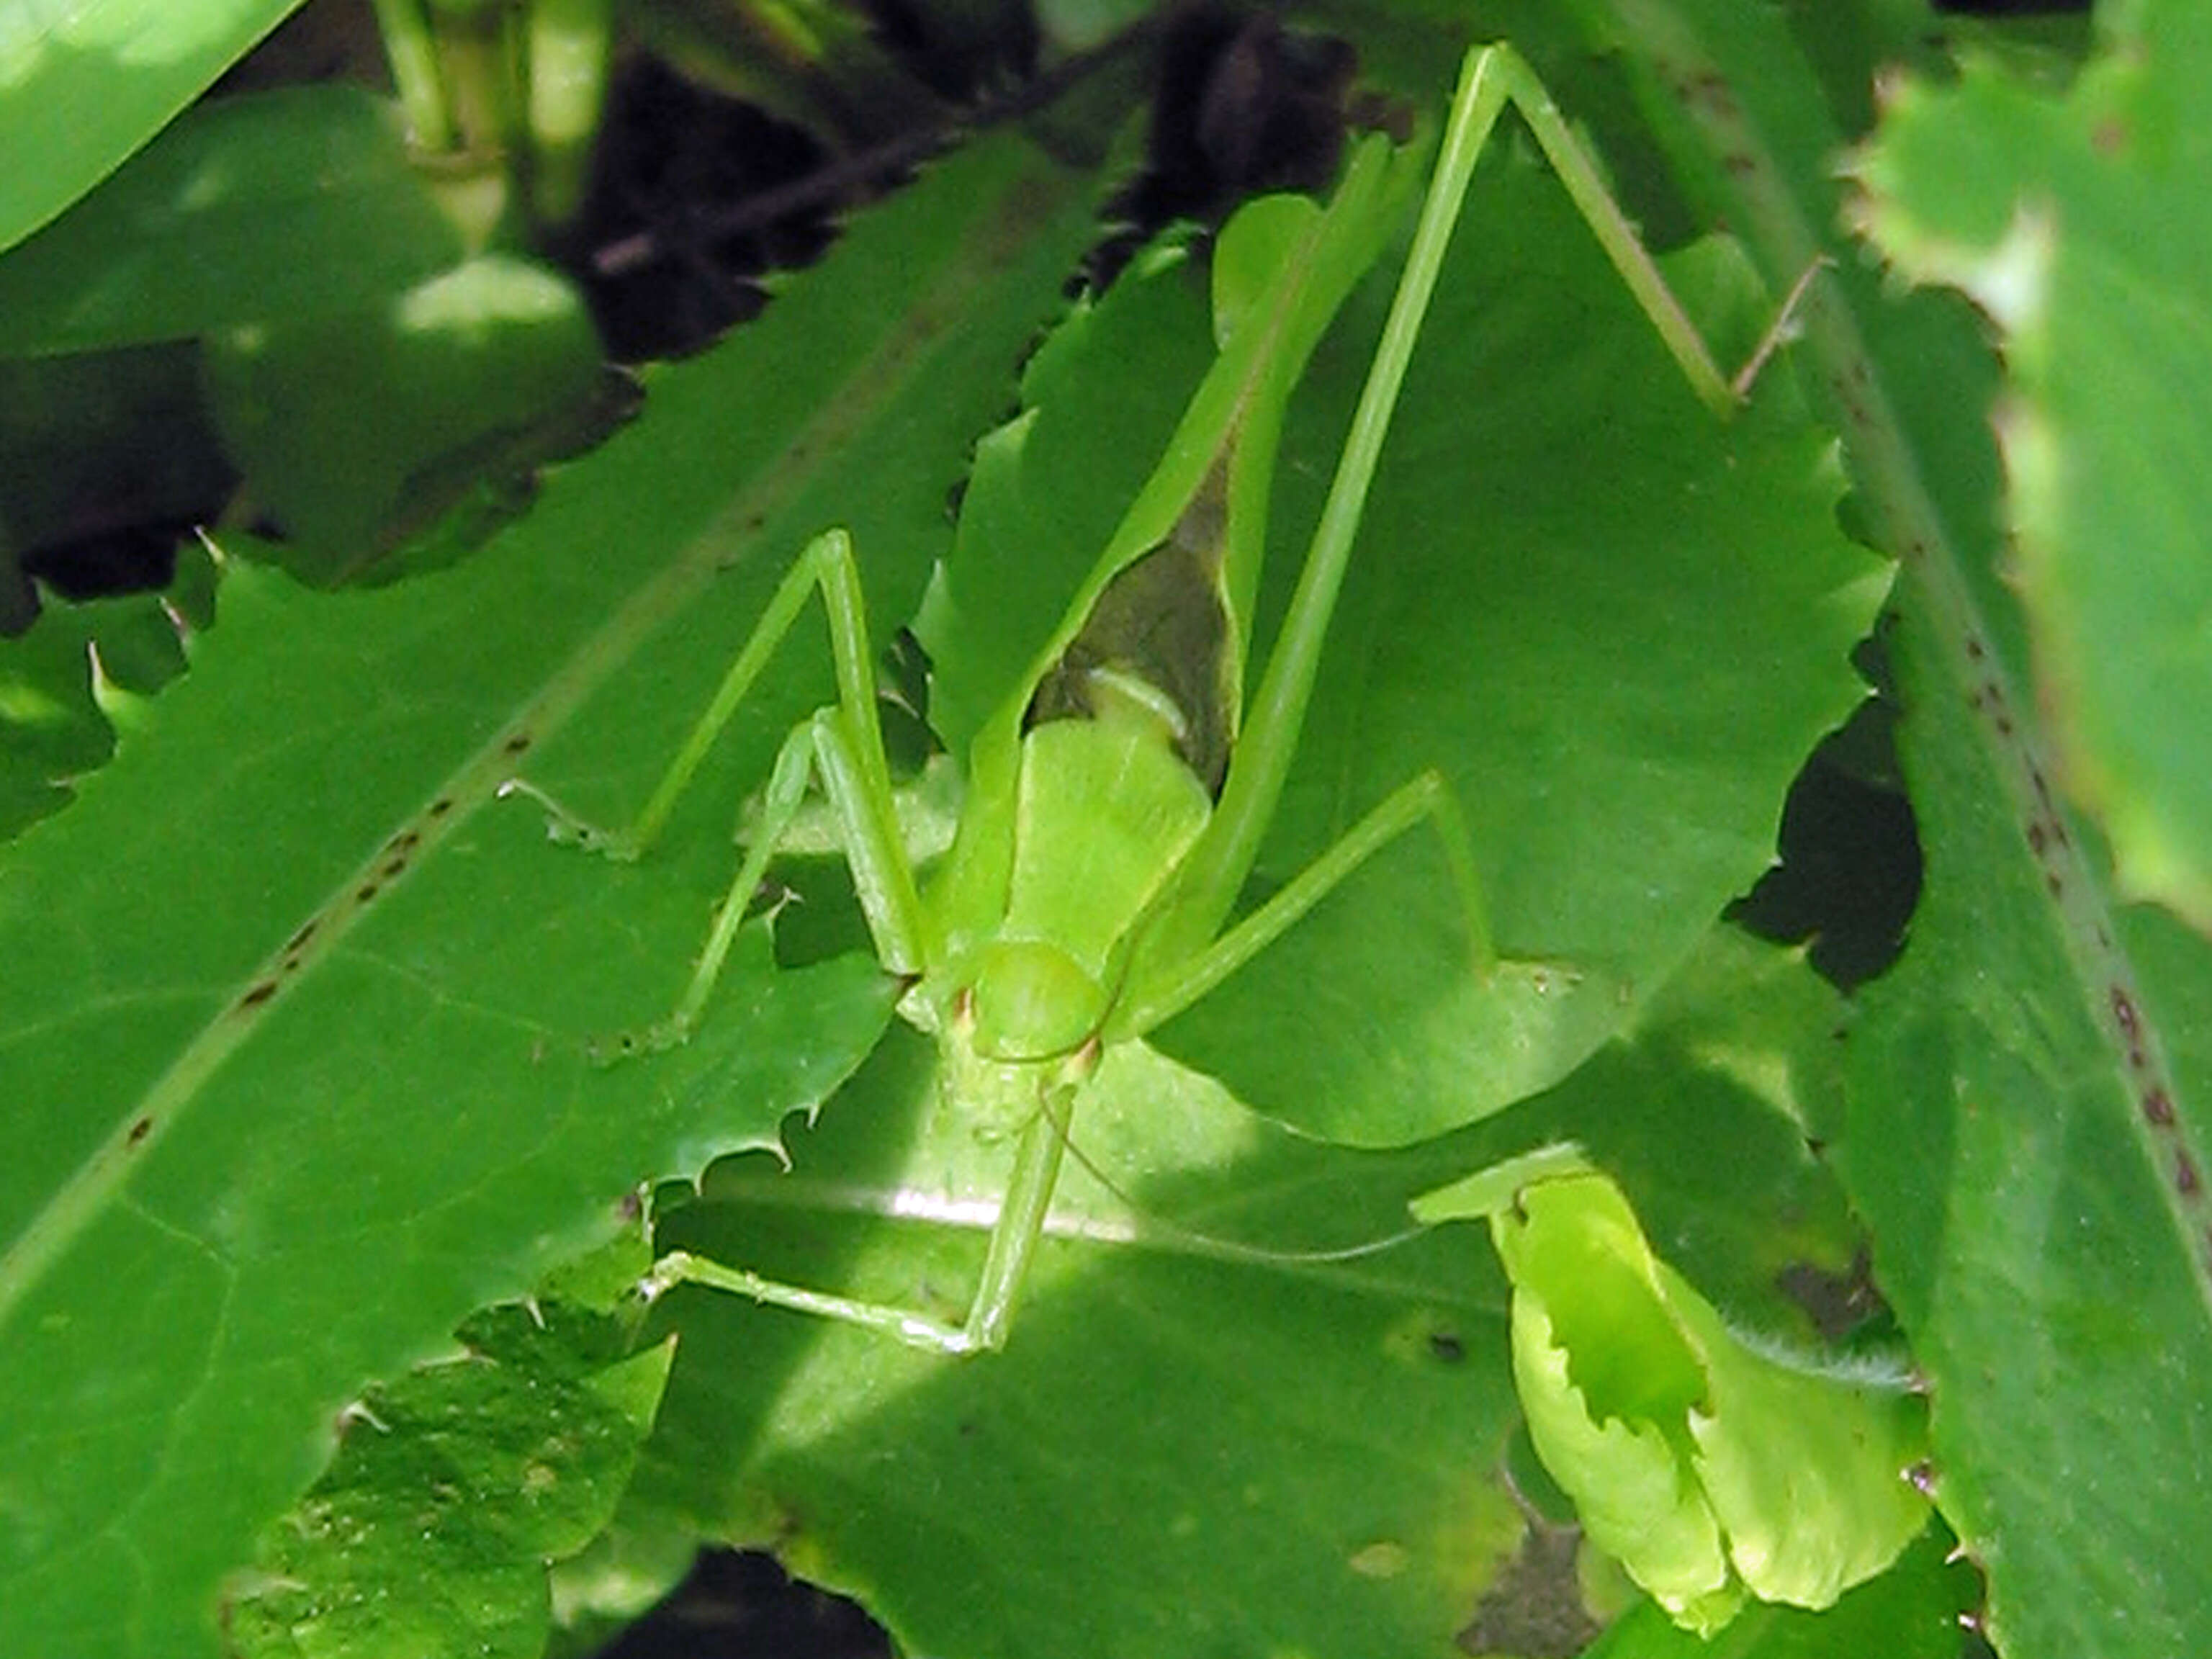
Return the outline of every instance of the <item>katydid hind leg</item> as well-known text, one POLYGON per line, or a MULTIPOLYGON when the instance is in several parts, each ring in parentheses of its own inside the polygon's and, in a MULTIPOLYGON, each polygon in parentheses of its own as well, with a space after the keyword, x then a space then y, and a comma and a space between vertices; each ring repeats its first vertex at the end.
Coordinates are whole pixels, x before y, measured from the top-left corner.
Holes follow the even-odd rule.
MULTIPOLYGON (((1285 618, 1252 699, 1213 822, 1184 866, 1176 912, 1146 944, 1141 966, 1146 981, 1164 983, 1179 967, 1206 951, 1235 908, 1287 778, 1370 485, 1407 369, 1480 155, 1498 118, 1509 105, 1522 113, 1569 197, 1700 399, 1720 417, 1735 409, 1737 395, 1534 71, 1511 46, 1496 43, 1468 52, 1413 243, 1285 618)), ((1484 904, 1475 893, 1467 905, 1476 932, 1478 963, 1488 958, 1484 904)), ((1472 859, 1462 850, 1453 853, 1455 880, 1471 880, 1472 859)))
POLYGON ((1678 298, 1533 68, 1513 48, 1502 43, 1481 49, 1485 74, 1498 90, 1493 95, 1518 111, 1576 208, 1700 400, 1718 417, 1726 418, 1748 395, 1762 368, 1790 335, 1796 313, 1826 261, 1817 258, 1796 280, 1761 338, 1734 374, 1723 374, 1703 335, 1678 298))
POLYGON ((1499 42, 1482 48, 1469 59, 1468 76, 1480 86, 1476 95, 1495 112, 1509 103, 1521 115, 1572 203, 1701 401, 1718 416, 1727 416, 1739 402, 1739 393, 1721 371, 1699 331, 1671 289, 1659 268, 1534 70, 1511 46, 1499 42))
POLYGON ((1302 731, 1305 712, 1385 434, 1475 166, 1503 104, 1498 82, 1483 73, 1493 48, 1470 55, 1462 75, 1413 242, 1284 623, 1245 714, 1245 721, 1212 821, 1179 876, 1176 908, 1146 943, 1140 967, 1147 979, 1194 957, 1213 942, 1235 905, 1277 805, 1302 731))

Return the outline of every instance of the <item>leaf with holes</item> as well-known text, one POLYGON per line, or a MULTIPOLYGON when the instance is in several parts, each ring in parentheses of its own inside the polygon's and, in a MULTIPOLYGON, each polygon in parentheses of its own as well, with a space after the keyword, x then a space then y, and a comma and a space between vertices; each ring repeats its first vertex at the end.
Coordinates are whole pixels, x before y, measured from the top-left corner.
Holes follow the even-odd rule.
MULTIPOLYGON (((213 1648, 220 1582, 323 1462, 340 1407, 367 1382, 442 1350, 469 1310, 525 1291, 550 1263, 613 1231, 635 1185, 775 1138, 784 1114, 816 1105, 869 1050, 889 1013, 891 987, 866 960, 780 974, 756 929, 714 1025, 665 1066, 593 1069, 581 1042, 671 995, 722 868, 731 806, 712 805, 696 861, 626 872, 544 853, 538 815, 491 797, 521 760, 590 769, 590 787, 626 793, 727 655, 791 550, 826 521, 850 523, 867 556, 872 600, 906 615, 945 534, 943 501, 1079 248, 1090 219, 1079 181, 1010 143, 980 146, 856 227, 833 258, 724 349, 652 378, 646 415, 599 453, 554 476, 530 519, 465 566, 392 590, 316 598, 264 571, 233 570, 190 666, 70 806, 8 848, 0 872, 0 1060, 15 1145, 0 1191, 0 1650, 24 1653, 191 1655, 213 1648)), ((737 801, 781 724, 820 694, 803 656, 781 703, 734 752, 724 804, 737 801)))

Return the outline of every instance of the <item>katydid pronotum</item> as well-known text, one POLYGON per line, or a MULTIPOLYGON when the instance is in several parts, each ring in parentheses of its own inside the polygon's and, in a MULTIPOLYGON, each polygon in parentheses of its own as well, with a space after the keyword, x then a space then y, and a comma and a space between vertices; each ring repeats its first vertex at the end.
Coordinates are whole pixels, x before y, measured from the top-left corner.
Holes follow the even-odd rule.
POLYGON ((1279 936, 1383 846, 1425 824, 1440 836, 1465 918, 1469 974, 1497 968, 1466 830, 1438 775, 1418 775, 1382 800, 1305 871, 1244 915, 1235 912, 1296 750, 1310 688, 1398 390, 1479 154, 1507 104, 1517 109, 1575 204, 1701 399, 1723 418, 1736 397, 1533 72, 1510 47, 1492 45, 1468 55, 1393 304, 1289 611, 1247 703, 1246 656, 1280 424, 1309 356, 1353 286, 1381 257, 1418 186, 1418 162, 1377 136, 1361 141, 1329 205, 1276 197, 1224 233, 1269 237, 1271 277, 1241 306, 1164 454, 1023 681, 975 738, 953 845, 922 882, 902 842, 878 718, 871 645, 849 540, 831 530, 805 550, 636 820, 622 832, 596 831, 518 780, 553 813, 555 836, 629 859, 649 848, 699 764, 817 589, 828 615, 839 695, 792 732, 779 753, 745 854, 678 1008, 633 1046, 655 1049, 684 1039, 707 1005, 739 926, 814 782, 827 799, 880 962, 908 982, 899 1012, 938 1042, 942 1088, 980 1121, 1013 1127, 1011 1171, 968 1315, 960 1322, 778 1281, 678 1251, 655 1263, 648 1291, 689 1281, 882 1331, 921 1347, 957 1354, 1001 1346, 1054 1197, 1072 1108, 1105 1048, 1143 1036, 1200 999, 1279 936))

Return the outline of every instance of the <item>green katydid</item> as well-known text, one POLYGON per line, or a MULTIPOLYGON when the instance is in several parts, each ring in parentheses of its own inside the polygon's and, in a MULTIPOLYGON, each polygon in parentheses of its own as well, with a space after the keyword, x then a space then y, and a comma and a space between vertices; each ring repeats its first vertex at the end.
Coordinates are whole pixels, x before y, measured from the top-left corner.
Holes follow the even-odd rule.
POLYGON ((879 959, 908 983, 899 1011, 939 1042, 942 1088, 975 1118, 1015 1130, 1012 1165, 970 1308, 961 1322, 768 1279, 678 1251, 654 1265, 647 1290, 695 1282, 885 1332, 928 1349, 957 1353, 1000 1346, 1051 1204, 1073 1107, 1104 1048, 1141 1036, 1197 1000, 1282 934, 1380 848, 1425 823, 1442 838, 1467 925, 1468 973, 1497 971, 1467 834, 1441 778, 1427 772, 1390 793, 1299 876, 1241 917, 1235 911, 1297 747, 1309 693, 1390 415, 1476 159, 1505 105, 1515 106, 1605 251, 1704 402, 1723 416, 1736 398, 1533 72, 1511 48, 1492 45, 1468 55, 1390 313, 1286 617, 1247 703, 1246 656, 1280 423, 1308 358, 1352 287, 1381 257, 1418 185, 1418 162, 1377 136, 1358 145, 1330 204, 1272 198, 1224 233, 1270 237, 1272 276, 1224 322, 1226 337, 1158 463, 1020 684, 975 738, 952 847, 924 884, 902 843, 878 714, 871 647, 848 538, 832 530, 805 550, 634 824, 617 834, 592 830, 523 782, 554 814, 556 836, 631 858, 649 848, 697 767, 817 589, 829 615, 838 698, 793 730, 778 755, 749 847, 674 1014, 633 1045, 653 1049, 683 1039, 702 1012, 755 894, 816 780, 828 799, 879 959))

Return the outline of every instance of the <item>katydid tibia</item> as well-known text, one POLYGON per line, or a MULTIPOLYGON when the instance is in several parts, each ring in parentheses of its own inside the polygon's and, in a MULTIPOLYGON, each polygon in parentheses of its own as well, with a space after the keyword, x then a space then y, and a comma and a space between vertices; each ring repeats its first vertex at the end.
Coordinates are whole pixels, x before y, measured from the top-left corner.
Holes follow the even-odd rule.
POLYGON ((1496 964, 1466 829, 1440 777, 1420 775, 1389 795, 1302 873, 1241 917, 1235 909, 1283 787, 1386 428, 1477 157, 1504 106, 1513 105, 1698 396, 1721 416, 1735 397, 1532 72, 1511 49, 1494 45, 1468 56, 1391 310, 1288 613, 1248 701, 1245 660, 1281 420, 1308 359, 1347 295, 1389 243, 1418 185, 1419 162, 1378 137, 1361 142, 1327 209, 1295 197, 1254 204, 1223 235, 1268 238, 1267 279, 1217 319, 1221 347, 1159 462, 1021 684, 974 738, 957 833, 926 884, 916 878, 896 820, 859 582, 844 532, 827 532, 804 551, 634 825, 617 836, 588 830, 551 803, 556 835, 633 857, 650 846, 693 772, 817 591, 828 612, 839 696, 791 733, 779 754, 748 847, 686 992, 671 1017, 632 1045, 649 1049, 682 1040, 702 1013, 754 895, 814 783, 827 798, 876 949, 886 969, 909 981, 900 1012, 938 1041, 943 1088, 978 1119, 1013 1128, 1013 1163, 972 1304, 961 1322, 781 1283, 679 1252, 655 1264, 648 1291, 690 1281, 881 1330, 926 1348, 958 1353, 1000 1346, 1051 1205, 1071 1110, 1104 1047, 1140 1037, 1206 994, 1284 933, 1380 848, 1425 824, 1442 839, 1466 927, 1468 973, 1489 974, 1496 964))

